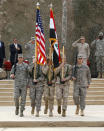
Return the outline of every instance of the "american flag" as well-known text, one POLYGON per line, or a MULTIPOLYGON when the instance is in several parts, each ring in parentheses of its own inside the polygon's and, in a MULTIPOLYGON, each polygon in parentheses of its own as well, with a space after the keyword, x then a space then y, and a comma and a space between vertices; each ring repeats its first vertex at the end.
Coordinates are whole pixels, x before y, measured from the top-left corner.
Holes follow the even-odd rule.
POLYGON ((37 8, 36 15, 36 39, 37 53, 37 64, 44 65, 46 62, 46 58, 45 43, 44 32, 42 24, 42 20, 40 14, 40 10, 41 9, 37 8))

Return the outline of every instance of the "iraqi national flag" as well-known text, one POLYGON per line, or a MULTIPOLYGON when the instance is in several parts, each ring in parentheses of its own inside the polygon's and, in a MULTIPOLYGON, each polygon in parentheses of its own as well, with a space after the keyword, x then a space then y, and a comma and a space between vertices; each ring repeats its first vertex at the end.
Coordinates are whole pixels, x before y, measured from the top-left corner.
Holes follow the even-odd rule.
POLYGON ((54 19, 53 12, 52 8, 50 8, 50 40, 51 46, 53 49, 53 60, 54 68, 55 68, 59 66, 60 59, 61 61, 60 54, 59 43, 57 37, 56 28, 54 19))

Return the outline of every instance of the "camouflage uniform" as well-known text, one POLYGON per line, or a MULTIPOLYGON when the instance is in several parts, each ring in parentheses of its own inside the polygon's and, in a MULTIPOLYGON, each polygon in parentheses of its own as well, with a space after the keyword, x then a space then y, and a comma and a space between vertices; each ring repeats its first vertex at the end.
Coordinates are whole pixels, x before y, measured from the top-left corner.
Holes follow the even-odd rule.
POLYGON ((30 64, 32 62, 33 58, 33 57, 35 54, 35 44, 33 44, 30 42, 29 42, 25 44, 26 54, 25 58, 26 56, 26 58, 29 62, 30 64))
MULTIPOLYGON (((44 88, 44 94, 45 108, 44 113, 47 114, 48 107, 49 105, 49 110, 52 112, 54 104, 54 98, 55 88, 55 84, 54 83, 50 84, 49 84, 48 80, 49 81, 48 79, 49 67, 50 66, 46 65, 42 67, 42 71, 44 75, 45 79, 44 88)), ((51 69, 51 75, 50 73, 51 77, 51 82, 53 78, 53 72, 51 69)))
MULTIPOLYGON (((21 101, 20 106, 21 104, 21 110, 23 111, 25 107, 26 102, 27 88, 26 90, 27 80, 28 71, 29 69, 28 64, 27 64, 23 62, 22 64, 17 64, 19 63, 16 64, 15 79, 14 94, 14 99, 16 108, 19 108, 19 98, 21 95, 21 101)), ((14 70, 15 70, 13 65, 11 72, 11 74, 14 74, 14 70)))
POLYGON ((72 44, 73 47, 77 47, 78 49, 78 55, 84 56, 83 57, 83 62, 86 66, 87 64, 87 59, 89 58, 90 54, 90 49, 88 43, 83 43, 85 44, 79 43, 76 41, 72 44))
POLYGON ((94 40, 91 45, 94 46, 95 46, 96 50, 95 52, 97 67, 97 71, 100 73, 104 73, 104 37, 102 40, 98 39, 99 40, 94 40))
MULTIPOLYGON (((26 53, 25 56, 27 61, 28 59, 29 63, 30 64, 31 64, 33 60, 33 56, 35 56, 35 42, 33 45, 32 42, 35 38, 33 37, 31 37, 31 41, 29 41, 29 42, 25 44, 26 53)), ((30 75, 28 75, 28 87, 30 87, 30 75)))
MULTIPOLYGON (((81 110, 84 110, 85 108, 85 99, 87 91, 88 84, 89 86, 91 81, 91 76, 89 68, 87 65, 82 65, 84 64, 80 65, 81 66, 77 65, 76 68, 76 80, 74 80, 74 86, 73 93, 73 97, 75 105, 80 105, 81 110)), ((75 65, 73 68, 73 73, 75 69, 75 65)), ((74 76, 74 73, 71 75, 74 76)))
MULTIPOLYGON (((69 81, 71 77, 71 69, 72 71, 71 65, 67 64, 65 64, 64 67, 64 78, 68 79, 63 83, 61 83, 62 75, 61 76, 62 72, 62 67, 61 69, 59 65, 59 67, 55 69, 55 73, 56 85, 55 84, 56 90, 56 97, 58 105, 58 107, 60 107, 62 103, 62 109, 66 111, 67 107, 67 103, 69 94, 69 81), (63 99, 63 104, 62 102, 63 99)), ((62 112, 58 111, 59 114, 62 112)))
POLYGON ((41 103, 43 92, 43 88, 44 86, 43 85, 44 77, 42 73, 41 66, 37 64, 36 69, 36 80, 39 82, 35 83, 33 82, 34 78, 34 68, 32 68, 32 70, 30 72, 30 93, 31 105, 32 107, 36 107, 36 111, 39 112, 41 107, 41 103))

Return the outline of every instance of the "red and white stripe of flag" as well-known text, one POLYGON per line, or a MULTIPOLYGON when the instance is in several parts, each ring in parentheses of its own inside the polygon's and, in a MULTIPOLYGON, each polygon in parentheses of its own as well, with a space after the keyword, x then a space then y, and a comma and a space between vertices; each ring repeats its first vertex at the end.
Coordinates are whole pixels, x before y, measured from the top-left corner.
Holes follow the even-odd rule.
POLYGON ((47 64, 46 63, 46 59, 45 46, 45 40, 44 35, 41 31, 41 29, 38 25, 38 23, 36 23, 36 37, 37 51, 37 63, 41 65, 47 64))

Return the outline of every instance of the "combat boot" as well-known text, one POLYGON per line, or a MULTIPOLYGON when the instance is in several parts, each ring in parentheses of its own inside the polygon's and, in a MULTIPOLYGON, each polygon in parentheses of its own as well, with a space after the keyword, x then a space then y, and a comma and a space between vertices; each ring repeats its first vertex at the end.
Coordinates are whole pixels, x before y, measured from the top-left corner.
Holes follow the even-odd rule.
POLYGON ((39 117, 39 111, 36 112, 36 117, 39 117))
POLYGON ((102 78, 103 74, 101 72, 99 73, 98 74, 98 78, 102 78))
POLYGON ((61 106, 58 106, 58 114, 61 114, 61 106))
POLYGON ((79 106, 78 104, 76 110, 75 114, 78 115, 79 113, 79 106))
POLYGON ((84 112, 85 111, 81 110, 80 115, 83 116, 84 116, 84 112))
POLYGON ((100 73, 98 73, 98 78, 100 78, 100 73))
POLYGON ((52 110, 50 110, 49 115, 49 117, 53 117, 53 113, 52 110))
POLYGON ((63 109, 62 116, 65 117, 66 115, 66 111, 67 110, 63 109))
POLYGON ((102 73, 102 78, 104 78, 104 73, 102 73))
POLYGON ((23 110, 20 110, 20 117, 21 117, 25 116, 23 114, 23 110))
POLYGON ((36 107, 32 106, 31 114, 33 115, 34 113, 35 108, 36 107))
POLYGON ((20 114, 19 113, 19 107, 16 107, 15 114, 16 115, 20 114))
POLYGON ((44 114, 47 114, 48 110, 48 105, 49 104, 45 105, 44 114))

